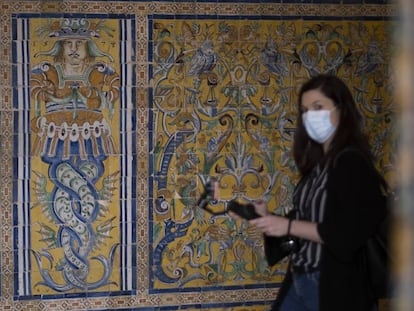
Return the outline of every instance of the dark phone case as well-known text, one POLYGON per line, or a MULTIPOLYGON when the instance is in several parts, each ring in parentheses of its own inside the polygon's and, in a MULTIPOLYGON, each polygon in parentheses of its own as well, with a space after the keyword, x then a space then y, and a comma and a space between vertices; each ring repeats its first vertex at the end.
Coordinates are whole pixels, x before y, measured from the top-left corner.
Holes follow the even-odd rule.
POLYGON ((246 204, 241 204, 236 201, 233 200, 228 203, 228 210, 233 212, 245 219, 248 220, 254 219, 260 217, 255 211, 254 205, 250 203, 246 204))

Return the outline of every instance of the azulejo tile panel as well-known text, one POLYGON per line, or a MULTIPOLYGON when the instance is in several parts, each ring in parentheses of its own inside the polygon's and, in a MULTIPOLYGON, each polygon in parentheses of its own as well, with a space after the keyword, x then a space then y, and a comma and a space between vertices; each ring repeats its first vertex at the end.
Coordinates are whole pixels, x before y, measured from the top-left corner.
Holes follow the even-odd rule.
POLYGON ((392 181, 394 166, 393 151, 396 143, 393 120, 396 107, 392 95, 391 43, 393 21, 392 6, 280 4, 276 3, 164 2, 129 1, 5 2, 0 13, 5 56, 0 63, 0 74, 5 80, 1 87, 2 195, 2 254, 1 305, 22 310, 76 310, 129 308, 139 310, 267 310, 284 275, 285 261, 271 269, 264 261, 261 236, 244 222, 234 221, 225 215, 213 216, 195 206, 207 178, 212 175, 219 181, 220 197, 210 207, 221 210, 231 198, 246 202, 262 196, 268 198, 274 211, 283 214, 288 210, 296 175, 290 152, 295 122, 296 91, 303 81, 317 72, 337 73, 350 84, 365 119, 381 171, 392 181))
POLYGON ((13 30, 16 67, 13 72, 19 87, 14 94, 15 124, 18 131, 14 145, 15 167, 15 198, 14 211, 17 227, 14 237, 15 243, 18 281, 15 290, 19 297, 56 295, 74 292, 117 291, 121 293, 133 290, 135 282, 135 234, 135 162, 135 124, 130 116, 135 110, 133 49, 130 44, 135 28, 131 17, 125 16, 121 18, 108 16, 103 21, 99 16, 65 17, 58 18, 38 16, 17 15, 13 20, 13 30))
MULTIPOLYGON (((282 214, 289 210, 292 190, 295 182, 295 170, 290 153, 296 115, 297 89, 309 77, 322 72, 340 75, 351 85, 359 105, 365 116, 377 155, 390 154, 389 146, 384 146, 384 137, 391 137, 389 118, 393 110, 392 93, 383 86, 389 84, 389 52, 386 46, 387 26, 383 21, 362 22, 358 21, 313 21, 257 20, 253 19, 233 20, 186 17, 180 20, 176 15, 174 20, 153 17, 152 57, 153 109, 149 112, 153 120, 152 138, 154 203, 152 210, 154 219, 153 253, 150 259, 157 268, 154 272, 153 289, 178 290, 189 287, 241 286, 245 288, 252 284, 259 288, 274 282, 281 270, 269 270, 264 259, 260 237, 243 222, 235 222, 226 215, 213 216, 195 207, 198 195, 211 175, 219 182, 220 198, 211 205, 218 210, 225 210, 229 200, 236 199, 246 202, 259 198, 267 198, 275 213, 282 214)), ((391 163, 382 162, 382 170, 386 169, 391 163)))

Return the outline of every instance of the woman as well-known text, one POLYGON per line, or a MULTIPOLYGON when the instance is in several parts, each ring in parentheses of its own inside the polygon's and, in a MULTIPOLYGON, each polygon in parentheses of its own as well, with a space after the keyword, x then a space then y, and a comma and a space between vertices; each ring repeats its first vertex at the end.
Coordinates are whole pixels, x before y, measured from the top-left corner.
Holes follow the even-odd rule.
POLYGON ((334 76, 320 75, 311 79, 303 85, 299 93, 299 114, 293 148, 294 159, 301 177, 293 196, 293 206, 297 213, 293 220, 267 213, 266 202, 255 202, 256 213, 264 217, 251 220, 250 224, 255 226, 268 237, 292 236, 297 238, 298 246, 292 255, 288 271, 272 310, 289 311, 314 310, 331 311, 371 311, 375 306, 375 302, 370 293, 364 261, 363 250, 364 245, 385 215, 386 204, 383 192, 386 188, 385 181, 374 168, 368 142, 361 129, 361 118, 351 93, 343 81, 334 76))

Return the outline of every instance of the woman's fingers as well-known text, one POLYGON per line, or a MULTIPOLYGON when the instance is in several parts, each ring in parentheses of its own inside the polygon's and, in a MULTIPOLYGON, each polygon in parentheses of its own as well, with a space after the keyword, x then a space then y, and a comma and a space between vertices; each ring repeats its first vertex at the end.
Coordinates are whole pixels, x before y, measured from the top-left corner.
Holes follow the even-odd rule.
POLYGON ((271 236, 282 236, 286 234, 288 219, 287 219, 283 217, 277 216, 271 215, 273 216, 266 216, 262 217, 249 221, 250 224, 256 226, 261 232, 271 236))
POLYGON ((268 214, 267 209, 267 204, 264 200, 260 199, 254 201, 253 202, 255 209, 256 213, 262 216, 264 216, 268 214))

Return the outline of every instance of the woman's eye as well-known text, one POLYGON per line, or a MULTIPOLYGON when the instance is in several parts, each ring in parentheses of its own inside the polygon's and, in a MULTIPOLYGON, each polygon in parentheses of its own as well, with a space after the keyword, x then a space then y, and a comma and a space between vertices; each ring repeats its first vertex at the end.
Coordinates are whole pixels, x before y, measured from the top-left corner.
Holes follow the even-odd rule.
POLYGON ((318 104, 314 105, 313 109, 315 110, 319 110, 323 109, 322 105, 318 104))

